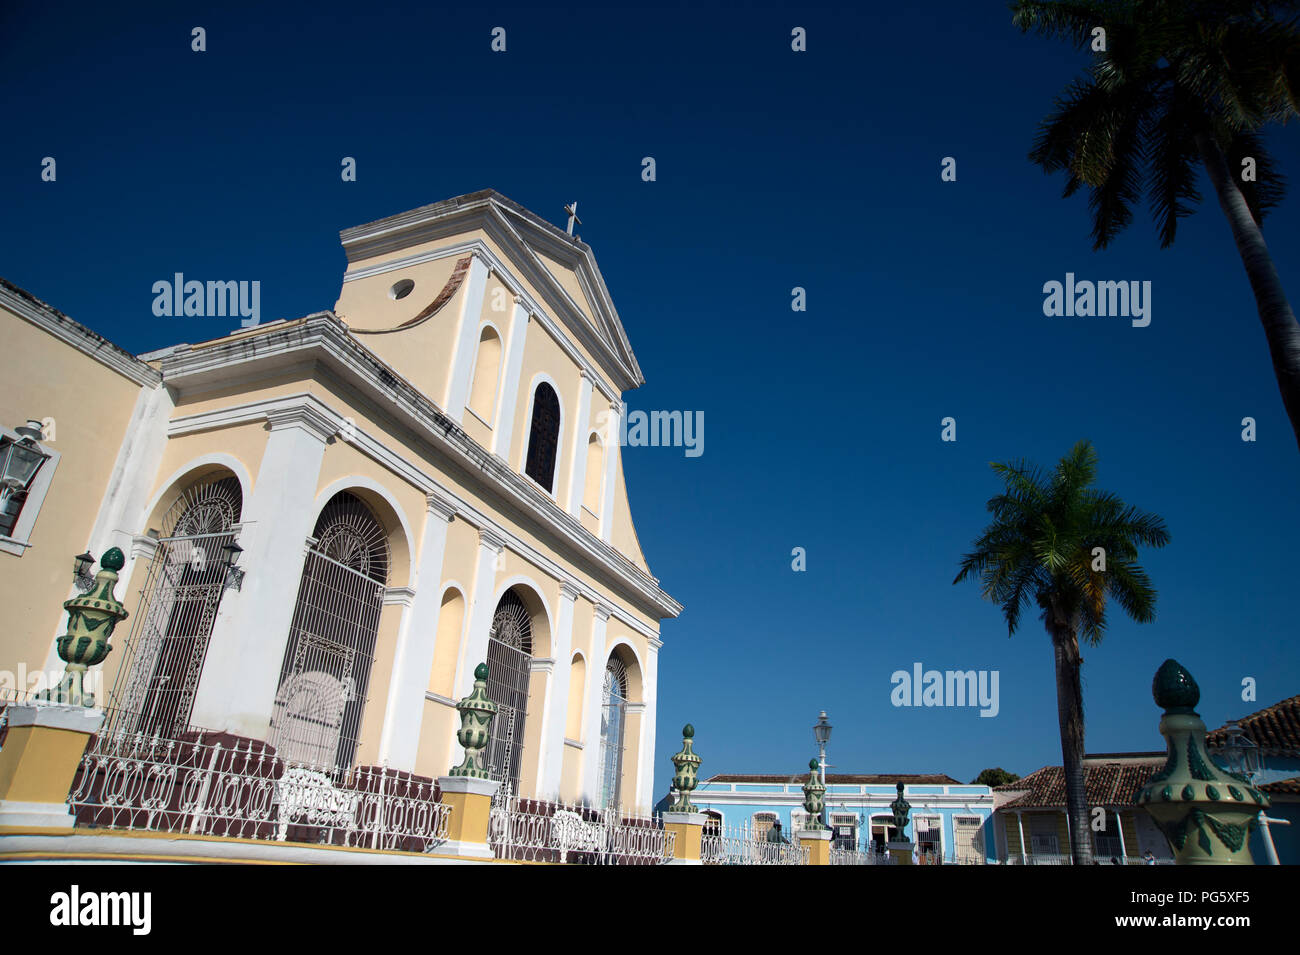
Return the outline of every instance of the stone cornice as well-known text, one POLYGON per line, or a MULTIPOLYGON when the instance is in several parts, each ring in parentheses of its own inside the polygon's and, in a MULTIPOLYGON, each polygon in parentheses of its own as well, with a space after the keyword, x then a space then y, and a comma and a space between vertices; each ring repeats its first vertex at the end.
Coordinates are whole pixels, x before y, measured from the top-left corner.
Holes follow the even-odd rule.
MULTIPOLYGON (((412 428, 428 446, 510 505, 533 518, 554 541, 579 555, 661 617, 676 617, 683 607, 659 587, 657 580, 589 531, 542 491, 476 442, 422 394, 348 334, 341 321, 331 313, 320 313, 280 326, 262 336, 224 341, 178 353, 162 360, 164 383, 181 390, 226 387, 242 373, 252 378, 281 363, 290 366, 316 361, 388 408, 404 424, 412 428)), ((270 411, 309 402, 333 417, 334 430, 341 430, 345 419, 312 394, 299 394, 173 418, 168 425, 169 436, 266 419, 270 411)), ((434 477, 381 442, 359 430, 352 444, 428 494, 441 486, 434 477)), ((457 512, 478 527, 495 523, 491 519, 443 488, 445 499, 455 501, 457 512)), ((511 540, 511 546, 525 556, 536 552, 511 540)))
MULTIPOLYGON (((615 371, 620 391, 638 387, 645 381, 589 246, 562 232, 518 204, 491 189, 427 206, 341 231, 340 236, 349 263, 356 263, 480 229, 505 251, 579 341, 615 371), (574 270, 581 288, 597 314, 589 317, 537 255, 538 251, 574 270)), ((388 270, 393 262, 363 265, 346 273, 344 281, 388 270)), ((512 271, 496 258, 485 256, 502 278, 513 278, 512 271)), ((426 253, 398 259, 409 265, 426 253)))
MULTIPOLYGON (((517 304, 522 304, 530 321, 539 322, 576 365, 590 377, 595 387, 610 401, 619 401, 623 390, 638 387, 638 383, 628 379, 622 380, 616 375, 613 384, 572 342, 557 322, 543 306, 523 289, 521 281, 499 257, 480 239, 471 239, 360 269, 344 275, 344 283, 448 257, 462 256, 468 253, 482 259, 503 283, 510 289, 517 304)), ((579 335, 592 353, 600 355, 602 349, 587 342, 579 335)), ((571 331, 575 331, 571 323, 564 323, 571 331)))
POLYGON ((0 305, 15 314, 111 369, 144 387, 155 387, 161 380, 160 372, 31 294, 10 283, 0 280, 0 305))

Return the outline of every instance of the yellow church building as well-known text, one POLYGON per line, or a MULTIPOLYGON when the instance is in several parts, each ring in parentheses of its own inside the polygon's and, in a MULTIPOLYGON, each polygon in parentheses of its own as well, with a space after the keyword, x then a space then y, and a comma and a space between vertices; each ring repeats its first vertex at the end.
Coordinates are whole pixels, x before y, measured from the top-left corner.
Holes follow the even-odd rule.
POLYGON ((131 733, 178 740, 199 730, 269 743, 283 759, 329 772, 369 765, 436 778, 461 758, 455 702, 471 692, 476 664, 488 662, 488 695, 500 705, 486 759, 491 774, 522 796, 649 812, 652 790, 660 623, 683 609, 652 576, 637 541, 618 445, 624 393, 643 384, 642 374, 589 246, 492 190, 429 205, 341 232, 348 263, 334 309, 239 329, 224 337, 133 356, 11 283, 0 284, 0 459, 6 466, 0 522, 0 601, 15 612, 0 633, 0 666, 18 698, 63 670, 53 642, 67 627, 61 602, 80 592, 72 577, 74 555, 119 547, 126 557, 117 594, 129 610, 97 679, 108 733, 131 733))

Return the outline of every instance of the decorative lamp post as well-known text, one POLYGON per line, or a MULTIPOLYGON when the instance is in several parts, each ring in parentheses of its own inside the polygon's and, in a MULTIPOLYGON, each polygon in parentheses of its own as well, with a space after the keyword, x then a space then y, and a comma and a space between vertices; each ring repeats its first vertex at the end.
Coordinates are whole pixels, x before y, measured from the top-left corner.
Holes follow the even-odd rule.
POLYGON ((824 808, 825 785, 818 777, 818 760, 813 758, 809 762, 810 776, 803 786, 804 800, 803 805, 807 815, 806 828, 811 831, 820 831, 826 828, 822 822, 822 815, 824 808))
POLYGON ((1269 806, 1269 800, 1246 776, 1219 768, 1210 757, 1205 746, 1206 727, 1194 708, 1199 700, 1199 688, 1189 672, 1170 658, 1163 663, 1153 678, 1152 691, 1155 702, 1165 710, 1158 728, 1167 741, 1168 754, 1166 763, 1137 794, 1137 800, 1150 814, 1173 848, 1177 864, 1253 864, 1248 845, 1250 829, 1261 811, 1269 806))
POLYGON ((244 571, 236 567, 244 549, 232 540, 221 548, 221 565, 225 573, 226 579, 232 582, 236 589, 241 589, 244 571))
POLYGON ((693 726, 688 723, 682 729, 683 749, 671 758, 675 771, 672 781, 672 788, 677 792, 677 798, 669 810, 678 813, 697 813, 700 811, 690 802, 690 793, 698 787, 698 769, 702 761, 701 757, 693 752, 692 742, 695 731, 693 726))
POLYGON ((41 422, 29 419, 26 424, 14 429, 19 439, 6 444, 0 452, 0 516, 6 511, 11 496, 27 487, 29 483, 48 455, 40 449, 38 442, 42 437, 41 422))
MULTIPOLYGON (((1254 785, 1263 767, 1259 747, 1238 723, 1230 722, 1226 727, 1226 740, 1216 753, 1220 763, 1226 770, 1245 779, 1254 785)), ((1256 821, 1260 828, 1268 865, 1280 864, 1269 826, 1270 821, 1279 821, 1289 825, 1287 820, 1271 820, 1262 809, 1257 815, 1256 821)))
POLYGON ((483 755, 490 738, 489 727, 498 710, 498 705, 487 697, 486 681, 489 673, 487 663, 480 663, 474 670, 475 681, 471 693, 456 705, 461 717, 461 727, 457 732, 457 738, 465 751, 464 759, 460 765, 451 769, 449 775, 453 777, 469 777, 479 779, 489 779, 489 774, 484 765, 483 755))
POLYGON ((95 562, 93 555, 88 550, 74 558, 74 571, 73 578, 78 590, 84 593, 93 586, 94 580, 91 570, 95 562))
POLYGON ((819 748, 820 769, 821 781, 824 787, 826 783, 826 747, 830 740, 833 726, 828 721, 826 712, 822 710, 819 715, 818 722, 813 726, 814 736, 819 748))
POLYGON ((88 667, 101 663, 112 649, 109 640, 117 623, 129 616, 126 608, 115 598, 114 589, 118 579, 117 571, 124 567, 124 554, 114 546, 103 554, 100 561, 100 570, 87 592, 64 602, 63 607, 69 614, 68 631, 56 640, 57 652, 66 665, 64 676, 57 686, 39 695, 39 699, 85 707, 95 706, 94 695, 84 690, 84 674, 88 667))

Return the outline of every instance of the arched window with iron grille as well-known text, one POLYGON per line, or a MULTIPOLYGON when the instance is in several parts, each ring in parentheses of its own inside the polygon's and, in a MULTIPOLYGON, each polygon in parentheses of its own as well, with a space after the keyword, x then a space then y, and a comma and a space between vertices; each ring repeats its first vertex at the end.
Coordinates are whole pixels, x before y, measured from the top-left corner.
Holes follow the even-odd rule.
POLYGON ((363 500, 345 490, 331 498, 319 515, 304 566, 272 714, 269 742, 287 762, 329 770, 350 768, 356 753, 389 569, 389 550, 386 530, 363 500))
POLYGON ((512 589, 502 595, 494 612, 489 636, 487 658, 488 672, 487 695, 499 708, 491 728, 490 740, 486 755, 486 766, 492 779, 501 780, 514 791, 518 792, 532 659, 532 615, 519 595, 512 589))
POLYGON ((602 691, 601 745, 600 763, 601 767, 601 805, 606 807, 620 805, 623 751, 625 747, 626 714, 628 698, 628 680, 627 667, 615 653, 610 658, 606 666, 602 691))
POLYGON ((242 491, 237 477, 204 478, 186 488, 164 514, 158 533, 158 544, 146 574, 139 607, 123 650, 122 662, 111 693, 108 731, 139 732, 171 738, 187 729, 227 576, 222 561, 222 548, 234 542, 242 508, 242 491))
POLYGON ((534 393, 526 460, 525 473, 549 492, 553 491, 560 432, 561 416, 559 399, 553 387, 544 381, 537 385, 534 393))

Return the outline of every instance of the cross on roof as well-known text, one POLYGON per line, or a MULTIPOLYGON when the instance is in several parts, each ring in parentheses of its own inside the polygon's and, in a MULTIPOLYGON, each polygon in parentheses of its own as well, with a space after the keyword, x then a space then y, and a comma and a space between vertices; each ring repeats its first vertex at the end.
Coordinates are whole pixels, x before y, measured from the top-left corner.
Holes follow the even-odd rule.
POLYGON ((577 206, 577 202, 575 201, 564 206, 564 210, 568 217, 567 233, 572 237, 575 223, 582 224, 576 213, 577 206))

